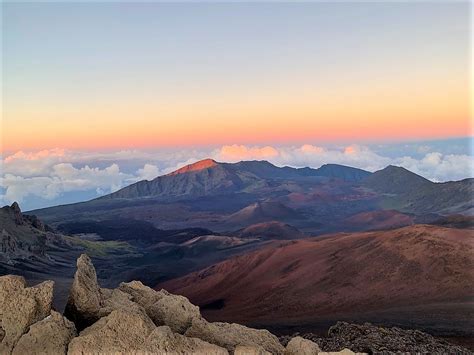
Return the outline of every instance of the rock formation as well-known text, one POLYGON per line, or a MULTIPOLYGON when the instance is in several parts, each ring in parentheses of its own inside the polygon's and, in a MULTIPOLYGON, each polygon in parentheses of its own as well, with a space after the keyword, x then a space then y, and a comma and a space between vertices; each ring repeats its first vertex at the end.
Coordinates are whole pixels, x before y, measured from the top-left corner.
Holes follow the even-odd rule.
POLYGON ((399 351, 464 353, 468 350, 435 341, 431 336, 417 331, 386 330, 368 325, 355 325, 340 323, 330 329, 328 338, 322 338, 315 342, 309 336, 280 339, 266 330, 254 329, 241 325, 206 321, 201 315, 198 307, 193 305, 184 297, 171 294, 164 290, 156 291, 136 281, 121 284, 117 289, 100 288, 94 267, 88 256, 83 254, 77 261, 77 268, 65 314, 68 318, 51 309, 53 293, 53 281, 47 281, 32 287, 27 287, 24 277, 9 275, 0 277, 0 354, 16 355, 29 354, 61 354, 65 355, 94 354, 141 354, 260 355, 279 354, 283 355, 344 354, 355 354, 347 348, 370 352, 399 351))

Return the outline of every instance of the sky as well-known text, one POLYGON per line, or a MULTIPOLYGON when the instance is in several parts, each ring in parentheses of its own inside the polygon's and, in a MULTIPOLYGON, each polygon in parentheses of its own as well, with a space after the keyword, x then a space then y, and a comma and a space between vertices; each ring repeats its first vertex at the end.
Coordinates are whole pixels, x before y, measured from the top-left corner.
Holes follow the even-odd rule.
POLYGON ((342 163, 374 171, 390 163, 406 166, 436 182, 472 177, 471 80, 470 2, 464 2, 250 2, 108 3, 11 2, 2 4, 2 165, 0 197, 6 204, 18 199, 27 209, 93 198, 143 178, 151 178, 186 163, 210 156, 222 161, 236 161, 244 159, 266 159, 280 165, 317 167, 325 163, 342 163))

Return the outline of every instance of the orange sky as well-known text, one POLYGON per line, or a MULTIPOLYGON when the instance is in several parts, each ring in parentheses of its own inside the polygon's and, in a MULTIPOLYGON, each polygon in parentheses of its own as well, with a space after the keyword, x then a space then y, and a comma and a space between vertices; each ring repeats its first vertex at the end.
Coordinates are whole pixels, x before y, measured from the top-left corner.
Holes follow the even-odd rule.
POLYGON ((92 4, 59 6, 63 4, 9 4, 5 6, 4 66, 2 136, 2 151, 37 150, 52 148, 87 149, 235 144, 312 143, 335 140, 348 142, 444 138, 471 135, 471 75, 469 48, 469 10, 467 4, 381 4, 376 6, 369 3, 325 4, 236 4, 225 6, 150 4, 124 8, 116 4, 92 4))

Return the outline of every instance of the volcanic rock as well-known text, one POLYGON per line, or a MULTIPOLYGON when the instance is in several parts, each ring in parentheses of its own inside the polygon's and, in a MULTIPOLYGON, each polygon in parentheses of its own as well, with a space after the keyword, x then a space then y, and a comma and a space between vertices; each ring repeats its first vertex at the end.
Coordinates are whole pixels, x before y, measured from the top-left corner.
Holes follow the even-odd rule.
POLYGON ((286 346, 285 355, 317 355, 321 351, 318 345, 312 341, 298 336, 293 338, 292 338, 286 346))
POLYGON ((76 324, 76 327, 80 330, 94 323, 99 318, 98 314, 100 309, 100 300, 101 302, 100 288, 98 283, 95 269, 90 259, 86 254, 82 254, 77 261, 77 269, 71 289, 65 311, 65 316, 76 324))
POLYGON ((170 327, 174 332, 183 333, 189 328, 193 320, 201 318, 200 312, 198 307, 190 303, 186 297, 171 294, 164 290, 156 291, 144 285, 138 281, 131 281, 133 282, 120 284, 119 290, 132 296, 132 300, 144 308, 147 314, 157 326, 166 325, 170 327))
POLYGON ((7 275, 0 277, 0 319, 4 334, 3 338, 0 344, 0 354, 10 353, 13 348, 22 335, 27 332, 28 328, 33 324, 43 319, 50 314, 53 295, 53 281, 46 281, 32 287, 27 288, 24 278, 7 275))
POLYGON ((76 330, 74 324, 58 313, 54 311, 51 311, 51 315, 36 323, 30 326, 29 331, 20 338, 12 353, 14 355, 30 354, 33 355, 47 355, 66 354, 69 342, 76 336, 76 330))
POLYGON ((266 330, 261 330, 249 328, 238 324, 232 323, 233 324, 217 322, 211 323, 201 318, 195 318, 192 323, 191 327, 186 331, 185 336, 196 337, 214 344, 224 347, 231 352, 239 345, 256 346, 260 346, 273 354, 284 354, 284 349, 278 340, 278 338, 266 330))

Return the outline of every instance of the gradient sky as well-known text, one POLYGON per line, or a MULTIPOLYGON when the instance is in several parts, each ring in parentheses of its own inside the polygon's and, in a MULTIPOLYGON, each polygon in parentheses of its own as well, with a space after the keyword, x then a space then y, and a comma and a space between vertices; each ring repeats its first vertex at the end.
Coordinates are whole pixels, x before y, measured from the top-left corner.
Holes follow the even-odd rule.
POLYGON ((442 3, 369 3, 83 3, 3 3, 3 152, 55 148, 78 149, 102 149, 241 144, 277 144, 313 141, 387 141, 391 140, 441 138, 470 135, 470 2, 442 3))

